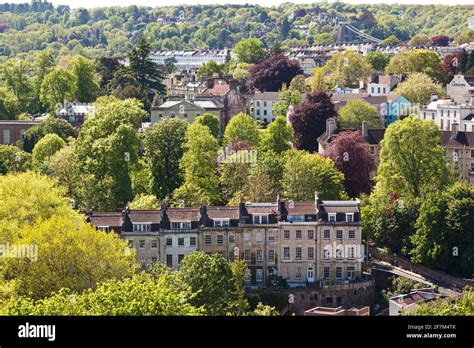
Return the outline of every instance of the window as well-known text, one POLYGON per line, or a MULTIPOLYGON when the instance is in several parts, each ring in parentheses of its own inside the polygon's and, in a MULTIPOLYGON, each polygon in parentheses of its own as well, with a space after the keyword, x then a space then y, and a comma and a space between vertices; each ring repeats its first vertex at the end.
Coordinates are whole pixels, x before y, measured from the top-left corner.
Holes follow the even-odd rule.
POLYGON ((187 230, 191 229, 191 222, 171 222, 171 228, 175 230, 187 230))
POLYGON ((471 158, 474 158, 474 150, 471 150, 471 158))
POLYGON ((307 278, 310 280, 314 280, 314 271, 313 267, 309 267, 307 270, 307 278))
POLYGON ((330 238, 330 230, 324 230, 323 235, 323 237, 325 240, 329 240, 330 238))
POLYGON ((166 263, 168 267, 173 267, 173 255, 171 254, 167 254, 166 257, 166 263))
POLYGON ((268 252, 268 261, 270 262, 274 262, 275 260, 275 251, 271 249, 268 252))
POLYGON ((151 243, 151 248, 157 248, 158 246, 158 241, 156 240, 152 240, 151 243))
POLYGON ((178 246, 184 246, 184 238, 178 238, 178 246))
POLYGON ((178 254, 178 264, 183 260, 185 255, 183 254, 178 254))
POLYGON ((258 262, 264 261, 263 260, 263 253, 261 249, 258 249, 257 251, 256 258, 258 262))
POLYGON ((353 259, 355 256, 355 249, 352 245, 352 247, 349 247, 348 250, 348 258, 353 259))
POLYGON ((250 283, 251 281, 251 273, 249 269, 246 269, 245 274, 244 280, 246 283, 250 283))
POLYGON ((342 267, 336 267, 336 279, 341 279, 342 277, 342 267))
POLYGON ((262 282, 263 280, 263 270, 261 269, 257 269, 256 272, 256 281, 258 282, 262 282))
POLYGON ((354 220, 354 214, 352 213, 346 213, 346 222, 353 222, 354 220))
POLYGON ((229 251, 231 252, 228 252, 228 256, 229 262, 234 262, 235 258, 234 252, 233 251, 229 251))
POLYGON ((229 219, 215 219, 214 222, 214 227, 228 227, 229 225, 229 219))
POLYGON ((172 240, 172 238, 167 238, 166 241, 166 246, 172 246, 173 245, 172 240))
POLYGON ((330 276, 330 268, 328 267, 324 267, 324 278, 329 278, 330 276))
POLYGON ((144 249, 145 247, 145 240, 140 240, 139 243, 139 247, 140 249, 144 249))
POLYGON ((297 266, 296 271, 295 277, 297 280, 302 279, 302 274, 301 269, 302 268, 298 267, 297 266))
POLYGON ((110 226, 97 226, 97 230, 102 231, 108 233, 110 232, 110 226))
POLYGON ((263 101, 263 106, 266 107, 267 107, 267 101, 263 101))
POLYGON ((296 239, 301 239, 302 238, 302 234, 301 230, 296 230, 296 239))
POLYGON ((355 267, 353 266, 348 266, 347 269, 347 277, 351 279, 353 279, 355 275, 355 267))
POLYGON ((290 260, 290 248, 288 247, 284 247, 283 250, 283 259, 286 260, 290 260))
POLYGON ((355 239, 355 231, 349 231, 349 239, 355 239))
POLYGON ((290 239, 290 231, 288 230, 284 230, 284 239, 290 239))
POLYGON ((211 244, 212 242, 212 236, 210 235, 205 235, 205 244, 211 244))
POLYGON ((327 246, 324 248, 324 252, 323 257, 325 259, 330 259, 331 257, 331 251, 329 246, 327 246))
POLYGON ((307 252, 307 258, 311 260, 312 259, 314 259, 314 247, 308 247, 307 252))
POLYGON ((244 235, 244 242, 249 243, 251 242, 251 236, 250 232, 245 232, 244 235))
POLYGON ((247 250, 244 251, 244 260, 246 261, 250 261, 251 259, 251 251, 247 249, 247 250))
POLYGON ((150 232, 151 230, 151 224, 133 224, 133 231, 136 232, 150 232))
POLYGON ((268 242, 273 243, 275 242, 275 235, 271 234, 272 235, 268 235, 268 242))
POLYGON ((336 249, 336 259, 342 259, 343 251, 342 246, 338 246, 336 249))
POLYGON ((217 235, 217 243, 218 245, 222 245, 223 243, 223 239, 224 241, 223 235, 217 235))
POLYGON ((343 231, 341 230, 337 230, 336 233, 336 239, 337 239, 341 240, 343 237, 343 231))
POLYGON ((256 240, 256 242, 260 242, 259 243, 264 241, 264 236, 262 232, 257 232, 255 236, 256 240))
POLYGON ((336 222, 336 213, 328 213, 328 221, 331 222, 336 222))
POLYGON ((300 247, 296 247, 296 252, 295 259, 300 260, 302 259, 302 248, 300 247))
POLYGON ((253 215, 253 223, 256 224, 268 224, 268 215, 253 215))
POLYGON ((128 240, 129 247, 134 247, 134 241, 132 240, 128 240))
POLYGON ((196 246, 196 237, 190 237, 190 246, 196 246))
POLYGON ((3 144, 10 144, 10 129, 4 129, 3 132, 3 144))
POLYGON ((235 243, 235 235, 233 234, 229 234, 228 239, 229 239, 229 243, 231 244, 235 243))
POLYGON ((313 238, 314 240, 314 232, 313 230, 309 230, 308 233, 308 239, 312 240, 313 238))

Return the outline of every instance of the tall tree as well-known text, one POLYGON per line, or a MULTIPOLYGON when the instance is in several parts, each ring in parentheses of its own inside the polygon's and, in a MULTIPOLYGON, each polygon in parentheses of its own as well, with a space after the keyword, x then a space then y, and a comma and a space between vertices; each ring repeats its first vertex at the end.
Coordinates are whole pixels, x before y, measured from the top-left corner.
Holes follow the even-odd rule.
POLYGON ((54 115, 58 110, 58 105, 62 105, 67 100, 71 100, 74 96, 74 89, 75 79, 73 74, 66 70, 56 68, 47 74, 44 79, 41 86, 40 97, 41 102, 47 107, 48 111, 54 115))
POLYGON ((64 140, 54 133, 48 134, 37 142, 33 150, 32 155, 33 164, 37 171, 44 171, 48 165, 49 161, 54 154, 58 151, 62 149, 66 144, 64 140))
POLYGON ((410 102, 414 104, 423 105, 429 102, 433 93, 438 94, 436 95, 441 96, 443 92, 442 86, 439 84, 433 82, 431 78, 427 75, 422 73, 414 73, 409 76, 407 80, 399 84, 396 90, 397 92, 407 98, 410 102))
POLYGON ((186 132, 188 126, 187 122, 177 119, 166 119, 155 124, 146 131, 144 140, 145 150, 145 157, 150 162, 152 178, 151 178, 153 194, 162 199, 169 195, 183 183, 183 175, 179 164, 184 153, 184 147, 186 132))
POLYGON ((31 168, 31 154, 24 151, 20 148, 16 146, 12 145, 0 145, 0 174, 14 173, 21 172, 25 171, 31 168))
POLYGON ((283 188, 286 198, 297 201, 305 201, 314 199, 314 192, 318 191, 323 199, 337 199, 341 198, 345 195, 343 186, 344 176, 336 168, 334 163, 331 159, 315 154, 311 154, 305 151, 297 150, 290 150, 284 153, 284 167, 282 183, 283 188))
POLYGON ((210 129, 211 133, 216 139, 219 137, 220 131, 220 121, 218 117, 210 113, 205 113, 202 115, 197 117, 194 122, 196 122, 206 126, 210 129))
POLYGON ((371 172, 375 169, 374 161, 371 156, 367 148, 361 146, 362 136, 360 132, 343 132, 338 134, 335 138, 325 150, 324 155, 332 159, 335 163, 337 169, 344 174, 344 184, 345 190, 350 197, 360 197, 361 193, 369 194, 372 188, 371 172))
POLYGON ((383 123, 379 114, 376 108, 368 103, 358 99, 354 100, 348 101, 346 105, 342 107, 339 111, 339 115, 338 120, 340 127, 344 129, 361 129, 363 120, 367 123, 370 128, 383 128, 383 123))
POLYGON ((94 63, 80 56, 76 56, 73 61, 72 73, 74 77, 74 93, 77 100, 82 103, 91 103, 96 99, 99 88, 95 78, 95 68, 94 63))
POLYGON ((281 89, 283 84, 289 85, 295 76, 303 74, 303 71, 297 61, 288 59, 285 55, 275 55, 252 67, 250 71, 251 76, 248 82, 249 89, 257 89, 262 92, 265 91, 277 91, 281 89))
POLYGON ((401 74, 423 73, 433 78, 439 78, 441 71, 441 60, 438 54, 434 51, 423 49, 419 49, 415 50, 403 51, 397 54, 391 59, 389 64, 386 68, 386 73, 401 74))
MULTIPOLYGON (((101 197, 117 210, 133 199, 129 170, 132 165, 137 162, 140 145, 140 139, 137 129, 139 125, 146 117, 146 113, 139 102, 135 100, 117 100, 113 98, 108 98, 106 103, 99 102, 93 117, 86 119, 76 142, 76 149, 78 157, 78 163, 84 174, 94 175, 95 180, 112 180, 112 196, 105 196, 110 190, 90 192, 97 196, 93 199, 101 197)), ((99 209, 103 207, 93 206, 92 209, 99 209)))
POLYGON ((48 134, 52 133, 56 134, 61 138, 66 141, 70 137, 75 137, 77 134, 76 130, 66 121, 50 116, 43 122, 30 128, 25 132, 24 137, 22 141, 22 148, 28 152, 32 152, 34 147, 39 140, 48 134))
POLYGON ((231 118, 229 122, 226 127, 223 138, 224 144, 231 144, 241 142, 245 142, 253 146, 258 145, 260 140, 260 133, 255 122, 251 116, 243 113, 239 113, 231 118))
POLYGON ((240 63, 257 64, 267 58, 267 54, 262 47, 262 43, 258 38, 252 37, 245 40, 243 40, 237 43, 234 49, 234 53, 240 63))
POLYGON ((326 64, 325 67, 331 74, 332 82, 342 87, 358 86, 360 81, 366 81, 370 75, 371 71, 371 66, 367 62, 358 52, 347 50, 346 51, 335 53, 326 64))
POLYGON ((260 145, 264 151, 271 150, 279 154, 291 148, 291 144, 294 140, 293 133, 293 129, 287 123, 286 118, 279 116, 277 116, 275 120, 271 123, 263 133, 260 145))
POLYGON ((335 117, 336 113, 334 106, 330 99, 329 95, 323 92, 314 92, 310 94, 307 94, 304 102, 298 105, 289 119, 295 135, 295 144, 298 149, 313 152, 318 151, 318 145, 316 139, 325 131, 326 121, 328 118, 335 117))
POLYGON ((218 187, 218 179, 216 171, 218 145, 217 141, 211 134, 209 128, 198 123, 193 123, 188 129, 186 133, 186 140, 184 147, 186 151, 180 162, 180 166, 184 173, 184 182, 179 188, 174 191, 174 199, 176 203, 183 200, 186 206, 196 206, 202 203, 215 204, 220 201, 220 195, 218 187))

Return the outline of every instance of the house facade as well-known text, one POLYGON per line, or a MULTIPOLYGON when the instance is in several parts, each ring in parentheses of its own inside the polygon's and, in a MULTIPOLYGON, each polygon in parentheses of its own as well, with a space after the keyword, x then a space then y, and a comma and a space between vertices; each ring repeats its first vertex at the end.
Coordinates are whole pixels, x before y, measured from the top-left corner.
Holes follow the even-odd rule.
POLYGON ((36 125, 41 123, 41 121, 32 121, 34 120, 29 121, 13 120, 0 120, 0 143, 5 145, 14 144, 17 142, 22 140, 26 131, 30 128, 36 125))
POLYGON ((273 105, 278 101, 280 93, 278 92, 262 92, 256 91, 254 95, 250 97, 250 115, 256 120, 262 121, 265 123, 269 123, 275 120, 275 116, 273 114, 273 105))
POLYGON ((442 147, 444 148, 447 161, 453 165, 455 170, 459 176, 459 180, 464 180, 474 185, 474 132, 468 132, 460 131, 458 123, 453 123, 451 131, 443 131, 441 142, 442 147))
POLYGON ((202 206, 198 208, 171 208, 163 204, 160 210, 145 211, 125 209, 122 213, 101 213, 89 215, 88 219, 96 228, 109 232, 113 230, 120 234, 121 238, 129 241, 137 251, 137 261, 144 266, 159 260, 171 268, 178 268, 181 260, 190 253, 197 250, 210 254, 220 253, 228 262, 233 262, 237 256, 246 262, 247 270, 245 281, 250 286, 263 285, 268 276, 274 275, 284 277, 290 285, 301 286, 318 282, 350 282, 361 276, 363 253, 361 234, 360 206, 358 201, 322 201, 316 194, 314 202, 285 202, 278 200, 273 203, 241 203, 237 206, 202 206), (116 219, 122 220, 120 225, 116 219))
POLYGON ((196 117, 203 115, 205 113, 210 113, 221 119, 223 115, 224 106, 217 101, 211 99, 207 100, 198 100, 190 101, 182 99, 177 100, 169 100, 158 106, 153 106, 151 109, 151 120, 152 124, 159 122, 165 118, 177 118, 192 123, 196 117))
POLYGON ((461 104, 469 102, 469 98, 471 91, 474 91, 474 77, 470 77, 461 75, 455 75, 451 81, 446 85, 446 93, 455 103, 461 104))

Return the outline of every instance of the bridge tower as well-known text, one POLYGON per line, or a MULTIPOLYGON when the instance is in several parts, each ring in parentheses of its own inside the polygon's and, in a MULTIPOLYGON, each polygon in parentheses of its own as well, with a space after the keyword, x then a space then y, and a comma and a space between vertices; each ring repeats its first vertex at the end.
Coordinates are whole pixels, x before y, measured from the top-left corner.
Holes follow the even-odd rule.
POLYGON ((338 27, 337 30, 337 36, 336 41, 338 45, 348 42, 354 41, 356 38, 356 34, 345 26, 349 24, 346 22, 340 22, 338 27))

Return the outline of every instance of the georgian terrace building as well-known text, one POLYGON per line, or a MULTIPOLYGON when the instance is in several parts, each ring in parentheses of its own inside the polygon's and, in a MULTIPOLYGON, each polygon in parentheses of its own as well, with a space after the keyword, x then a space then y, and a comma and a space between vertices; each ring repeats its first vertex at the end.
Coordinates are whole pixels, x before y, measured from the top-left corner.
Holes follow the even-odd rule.
POLYGON ((360 276, 363 257, 363 249, 361 239, 360 205, 357 200, 337 201, 322 201, 316 193, 314 202, 288 202, 258 203, 242 202, 237 206, 202 206, 198 208, 171 208, 163 204, 160 210, 134 210, 126 209, 121 213, 100 213, 92 214, 87 218, 96 228, 109 232, 113 230, 137 249, 137 261, 145 266, 158 260, 172 268, 178 268, 181 260, 190 253, 197 250, 210 254, 219 253, 229 262, 233 262, 237 256, 248 264, 246 282, 250 285, 262 285, 269 275, 282 276, 291 285, 304 285, 317 282, 348 282, 360 276))

